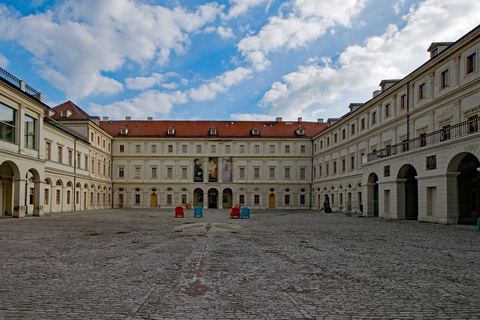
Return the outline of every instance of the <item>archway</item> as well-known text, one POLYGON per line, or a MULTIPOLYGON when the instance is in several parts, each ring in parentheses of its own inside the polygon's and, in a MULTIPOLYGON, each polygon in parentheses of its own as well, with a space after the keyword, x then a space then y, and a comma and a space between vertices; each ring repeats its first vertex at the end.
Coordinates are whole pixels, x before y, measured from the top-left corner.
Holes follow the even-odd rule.
POLYGON ((269 201, 268 208, 273 209, 276 207, 276 190, 273 188, 272 187, 269 191, 269 195, 268 200, 269 201))
POLYGON ((375 173, 371 173, 368 178, 367 189, 368 204, 368 208, 369 214, 375 216, 373 217, 378 217, 379 213, 379 196, 378 177, 375 173))
POLYGON ((404 185, 405 189, 404 188, 405 204, 405 219, 412 220, 418 220, 418 182, 416 178, 417 172, 413 166, 409 165, 405 165, 400 168, 398 175, 398 179, 405 179, 404 185))
POLYGON ((223 208, 232 208, 233 206, 233 201, 232 190, 229 188, 223 190, 222 200, 222 204, 223 208))
POLYGON ((451 164, 455 166, 452 171, 456 171, 460 173, 457 177, 458 215, 458 224, 475 224, 480 215, 480 172, 476 169, 480 168, 480 162, 476 156, 470 153, 464 153, 459 155, 458 155, 452 160, 451 164))
POLYGON ((198 188, 194 190, 194 200, 193 202, 194 206, 199 206, 203 207, 204 203, 203 190, 199 188, 198 188))
POLYGON ((208 208, 218 208, 218 190, 213 188, 208 190, 208 208))
POLYGON ((13 215, 14 204, 14 185, 13 180, 16 171, 18 175, 18 168, 13 163, 7 162, 3 162, 0 166, 0 205, 1 211, 0 215, 5 215, 9 216, 13 215))

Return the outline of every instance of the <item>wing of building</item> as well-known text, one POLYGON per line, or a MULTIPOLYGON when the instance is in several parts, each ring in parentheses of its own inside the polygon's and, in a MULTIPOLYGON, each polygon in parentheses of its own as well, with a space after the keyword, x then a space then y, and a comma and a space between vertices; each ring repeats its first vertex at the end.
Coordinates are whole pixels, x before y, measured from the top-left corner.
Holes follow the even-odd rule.
POLYGON ((266 209, 305 209, 320 210, 326 203, 336 212, 354 212, 391 219, 411 219, 445 224, 472 223, 480 216, 480 141, 478 117, 480 113, 480 80, 478 62, 480 46, 480 26, 456 41, 433 43, 428 49, 431 58, 402 79, 384 79, 367 103, 351 103, 348 112, 340 118, 316 121, 285 121, 278 117, 275 121, 204 121, 132 120, 129 116, 122 120, 111 120, 88 115, 82 108, 69 101, 53 108, 43 104, 43 95, 4 70, 0 70, 0 130, 1 215, 20 217, 55 212, 116 208, 174 207, 179 205, 209 208, 230 208, 237 205, 266 209))

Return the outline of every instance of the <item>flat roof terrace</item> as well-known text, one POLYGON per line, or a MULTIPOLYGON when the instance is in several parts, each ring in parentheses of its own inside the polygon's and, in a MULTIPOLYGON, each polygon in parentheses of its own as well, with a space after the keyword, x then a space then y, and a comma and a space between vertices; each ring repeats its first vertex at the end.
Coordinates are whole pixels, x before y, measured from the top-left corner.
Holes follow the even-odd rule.
POLYGON ((480 234, 474 226, 425 224, 414 221, 387 221, 376 218, 349 217, 339 213, 329 214, 310 211, 253 210, 248 220, 229 220, 229 210, 204 210, 203 218, 193 218, 193 210, 185 210, 185 218, 174 218, 174 209, 120 209, 74 213, 51 214, 40 218, 0 219, 0 256, 2 275, 0 282, 0 319, 441 319, 478 319, 480 312, 480 234))

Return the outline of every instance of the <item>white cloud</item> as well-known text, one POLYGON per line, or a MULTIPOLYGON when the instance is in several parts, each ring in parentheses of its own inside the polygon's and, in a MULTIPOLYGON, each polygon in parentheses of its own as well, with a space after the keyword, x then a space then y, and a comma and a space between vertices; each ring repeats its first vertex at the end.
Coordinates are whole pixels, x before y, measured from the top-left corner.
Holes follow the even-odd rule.
MULTIPOLYGON (((143 90, 148 89, 156 85, 158 85, 165 81, 171 77, 178 77, 178 73, 170 72, 169 73, 163 74, 156 73, 152 73, 152 75, 148 77, 144 77, 126 78, 125 83, 127 88, 133 90, 143 90)), ((161 85, 164 86, 166 85, 161 85)))
POLYGON ((341 109, 345 114, 349 102, 358 102, 360 96, 367 101, 371 96, 371 92, 378 88, 378 84, 382 79, 401 78, 415 69, 428 59, 427 49, 432 41, 454 41, 477 25, 480 21, 477 13, 480 9, 480 3, 467 0, 461 0, 453 2, 447 2, 440 0, 427 0, 417 6, 412 7, 406 17, 407 25, 400 30, 392 24, 381 36, 368 38, 363 45, 354 45, 347 48, 339 57, 333 67, 328 60, 324 60, 324 64, 300 67, 298 71, 285 75, 282 80, 274 83, 271 88, 262 98, 262 105, 270 107, 269 115, 283 115, 289 117, 304 116, 304 118, 314 118, 318 113, 317 109, 321 106, 330 108, 330 112, 338 114, 339 110, 334 110, 341 101, 341 109))
POLYGON ((218 93, 226 92, 230 87, 244 80, 249 77, 254 72, 250 69, 239 67, 236 70, 228 71, 221 75, 217 77, 213 80, 196 88, 190 89, 188 93, 191 99, 198 101, 202 101, 214 99, 218 93))
POLYGON ((0 52, 0 67, 5 68, 7 67, 9 62, 7 58, 2 54, 0 52))
POLYGON ((107 115, 113 119, 122 119, 126 116, 131 116, 135 119, 145 119, 156 114, 167 115, 171 112, 174 104, 183 104, 189 101, 186 94, 179 91, 177 91, 170 93, 165 93, 153 90, 149 90, 141 93, 136 97, 132 99, 128 99, 103 106, 96 104, 91 104, 89 109, 93 114, 102 115, 107 115))
POLYGON ((224 39, 235 38, 235 37, 231 28, 225 28, 220 26, 219 28, 218 26, 217 32, 223 40, 224 39))
POLYGON ((393 7, 396 14, 399 14, 402 9, 403 8, 405 4, 405 0, 397 0, 394 5, 393 7))
POLYGON ((227 15, 223 14, 222 17, 224 19, 233 19, 238 17, 244 14, 249 11, 248 10, 252 8, 263 4, 267 4, 267 11, 272 1, 273 0, 230 0, 231 6, 229 11, 227 15))
POLYGON ((339 25, 347 27, 351 27, 351 19, 357 15, 363 10, 366 0, 325 1, 311 0, 293 0, 290 4, 292 10, 285 16, 282 14, 270 18, 268 23, 255 35, 244 38, 238 44, 238 49, 247 61, 251 63, 257 71, 262 71, 270 65, 267 56, 270 52, 283 49, 287 50, 305 46, 310 42, 315 40, 326 33, 329 28, 339 25))
POLYGON ((121 69, 129 61, 142 65, 152 61, 162 64, 167 62, 171 52, 183 53, 190 44, 189 34, 196 32, 206 24, 214 21, 223 8, 216 3, 197 6, 195 12, 189 12, 181 7, 170 9, 156 5, 150 5, 131 0, 116 0, 114 6, 109 0, 96 0, 80 1, 68 0, 45 12, 22 17, 0 3, 0 39, 13 40, 33 54, 38 73, 73 100, 96 94, 112 94, 123 90, 123 85, 105 74, 121 69))
POLYGON ((241 121, 274 121, 276 117, 275 116, 260 114, 231 114, 231 118, 234 120, 241 121))

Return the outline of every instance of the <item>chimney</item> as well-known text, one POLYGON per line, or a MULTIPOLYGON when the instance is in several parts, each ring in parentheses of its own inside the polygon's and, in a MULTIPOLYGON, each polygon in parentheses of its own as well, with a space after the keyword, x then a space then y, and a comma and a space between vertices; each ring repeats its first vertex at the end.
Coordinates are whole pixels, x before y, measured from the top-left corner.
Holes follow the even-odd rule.
POLYGON ((318 118, 317 121, 319 123, 323 123, 324 121, 324 119, 322 118, 318 118))
POLYGON ((302 117, 298 117, 298 122, 302 122, 302 117))
POLYGON ((147 117, 148 122, 149 121, 152 121, 153 119, 153 117, 147 117))
POLYGON ((126 121, 130 121, 131 120, 131 116, 126 116, 125 119, 126 121))
POLYGON ((277 117, 276 120, 276 122, 282 122, 282 117, 277 117))
POLYGON ((109 117, 105 116, 103 117, 103 121, 108 121, 109 119, 109 117))
POLYGON ((373 96, 372 94, 373 98, 374 98, 383 92, 380 90, 376 90, 373 92, 373 96))

